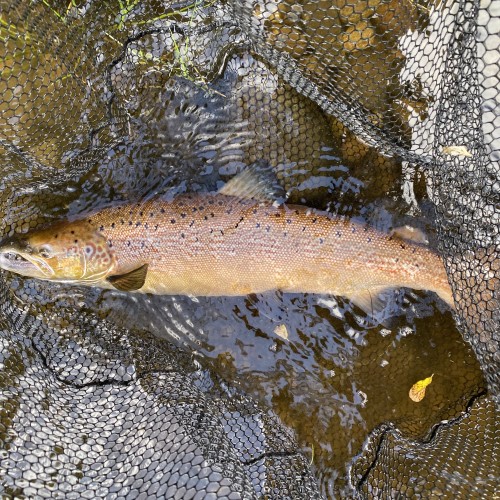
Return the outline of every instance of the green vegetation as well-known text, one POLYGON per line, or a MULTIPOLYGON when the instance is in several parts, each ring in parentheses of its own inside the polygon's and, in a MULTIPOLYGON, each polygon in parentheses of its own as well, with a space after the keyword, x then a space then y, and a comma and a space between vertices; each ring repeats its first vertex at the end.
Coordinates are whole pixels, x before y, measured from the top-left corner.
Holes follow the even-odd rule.
MULTIPOLYGON (((180 8, 165 12, 155 17, 145 18, 146 14, 140 10, 142 4, 141 0, 118 0, 118 12, 110 19, 111 23, 104 35, 117 46, 123 46, 123 38, 122 33, 127 33, 137 28, 146 29, 159 21, 164 21, 158 25, 168 27, 168 19, 185 27, 187 32, 195 28, 199 21, 206 13, 206 9, 216 4, 217 0, 196 0, 180 8)), ((133 57, 136 64, 149 66, 147 71, 155 71, 159 73, 165 73, 167 77, 178 76, 190 81, 207 92, 219 93, 210 88, 205 76, 200 71, 194 61, 196 50, 189 35, 183 35, 165 30, 166 36, 170 38, 171 50, 159 57, 153 54, 147 47, 141 48, 136 44, 128 48, 129 55, 133 57)), ((19 26, 7 21, 0 13, 0 39, 6 45, 9 41, 10 48, 0 64, 0 71, 3 77, 9 76, 13 69, 13 62, 26 60, 38 53, 35 38, 23 24, 19 26)), ((78 0, 71 0, 57 8, 57 3, 49 0, 42 0, 38 7, 46 10, 57 19, 56 23, 62 23, 66 25, 79 17, 74 15, 81 4, 78 0)), ((59 78, 64 79, 72 76, 73 71, 66 71, 59 78)))
MULTIPOLYGON (((193 50, 189 35, 184 36, 171 32, 170 37, 172 45, 172 60, 166 61, 162 58, 156 57, 149 51, 135 48, 130 50, 131 55, 136 56, 138 64, 148 64, 151 71, 164 71, 165 67, 169 69, 168 76, 178 75, 192 82, 207 92, 221 94, 209 87, 205 76, 201 74, 193 60, 193 50)), ((178 21, 184 21, 184 25, 189 29, 194 28, 196 17, 202 15, 204 10, 214 5, 218 0, 197 0, 185 6, 146 20, 131 20, 131 15, 139 4, 139 0, 123 1, 119 0, 120 10, 117 23, 114 27, 118 32, 126 28, 128 22, 134 27, 140 26, 144 27, 168 19, 174 19, 178 21)), ((121 43, 108 31, 107 36, 117 43, 121 43)))

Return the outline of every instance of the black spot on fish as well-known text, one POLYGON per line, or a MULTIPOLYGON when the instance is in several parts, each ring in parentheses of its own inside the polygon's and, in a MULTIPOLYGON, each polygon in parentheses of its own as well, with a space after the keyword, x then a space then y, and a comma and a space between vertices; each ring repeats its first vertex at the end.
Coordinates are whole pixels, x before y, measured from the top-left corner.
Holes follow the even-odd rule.
POLYGON ((284 232, 283 235, 285 238, 287 236, 287 232, 284 232))
POLYGON ((399 262, 399 258, 395 258, 395 261, 396 263, 399 262))
POLYGON ((402 249, 406 249, 406 246, 404 244, 400 244, 400 246, 402 249))
POLYGON ((223 204, 223 201, 219 201, 218 204, 220 206, 224 205, 223 204))
POLYGON ((299 215, 299 210, 297 209, 293 212, 295 212, 295 215, 299 215))
POLYGON ((89 218, 88 221, 90 224, 92 221, 92 219, 89 218))
POLYGON ((286 219, 286 223, 289 224, 291 224, 292 220, 291 222, 291 219, 286 219))
POLYGON ((266 226, 265 230, 266 228, 266 232, 269 232, 270 230, 270 226, 268 226, 270 225, 266 226))
POLYGON ((157 223, 154 227, 154 229, 156 232, 159 226, 157 223))
POLYGON ((185 218, 186 217, 186 213, 182 213, 180 214, 181 218, 185 218))
POLYGON ((185 238, 185 234, 183 233, 181 233, 181 238, 185 238))
POLYGON ((275 216, 275 217, 279 218, 280 217, 280 213, 276 213, 275 216))
POLYGON ((354 227, 352 227, 352 233, 355 233, 356 232, 356 228, 354 227))
POLYGON ((367 240, 368 244, 369 243, 372 241, 371 237, 368 237, 367 240))
POLYGON ((252 210, 253 214, 257 214, 257 209, 255 208, 252 210))
POLYGON ((302 232, 305 232, 306 230, 306 226, 303 226, 302 232))
POLYGON ((111 225, 111 228, 115 228, 115 224, 114 221, 111 225))
POLYGON ((221 235, 224 236, 224 231, 222 230, 220 230, 221 235))
POLYGON ((212 211, 210 214, 210 215, 212 218, 216 216, 215 215, 212 211))
POLYGON ((120 221, 122 225, 123 225, 125 221, 123 220, 125 219, 121 219, 121 221, 120 221))
POLYGON ((204 210, 205 207, 202 205, 203 206, 199 206, 199 210, 201 211, 204 210))
POLYGON ((214 202, 213 200, 209 200, 208 202, 211 206, 212 204, 213 206, 214 202))
POLYGON ((154 217, 154 212, 151 212, 150 215, 150 217, 154 217))
POLYGON ((421 266, 417 263, 416 265, 415 263, 415 267, 418 268, 421 266))
POLYGON ((148 223, 145 223, 144 225, 145 229, 148 229, 149 228, 148 223))
POLYGON ((132 215, 133 213, 133 212, 131 209, 129 212, 129 215, 132 215))
POLYGON ((75 239, 74 242, 75 244, 78 243, 78 239, 75 239))
POLYGON ((389 241, 392 241, 393 240, 393 236, 390 236, 389 239, 389 241))
POLYGON ((256 228, 260 228, 261 226, 260 222, 259 224, 258 222, 256 225, 256 228))
POLYGON ((413 254, 417 253, 416 252, 416 248, 413 248, 412 251, 413 254))
POLYGON ((336 234, 336 236, 340 238, 341 236, 342 238, 342 235, 340 231, 337 231, 336 234))
POLYGON ((315 217, 314 219, 313 217, 312 223, 316 223, 318 219, 315 217))
POLYGON ((141 242, 141 249, 144 249, 146 245, 145 246, 145 242, 141 242))
POLYGON ((99 231, 103 231, 104 230, 104 226, 102 224, 99 228, 99 231))
POLYGON ((191 228, 195 223, 195 222, 193 219, 189 225, 191 228))
POLYGON ((139 213, 140 218, 141 217, 143 217, 143 215, 144 215, 142 211, 139 213))
POLYGON ((74 230, 73 230, 71 230, 71 234, 73 234, 74 236, 75 232, 74 230))
POLYGON ((323 238, 319 238, 319 243, 321 244, 325 243, 324 242, 323 238))
POLYGON ((231 214, 232 212, 232 210, 231 209, 227 209, 226 212, 227 214, 231 214))
POLYGON ((131 240, 127 241, 127 246, 130 247, 131 245, 131 241, 129 241, 131 240))
POLYGON ((192 209, 192 212, 196 212, 197 210, 196 206, 195 208, 194 206, 192 209))
POLYGON ((136 222, 135 226, 138 227, 142 224, 141 223, 139 220, 138 222, 136 222))
POLYGON ((108 245, 111 249, 113 246, 113 245, 112 241, 108 241, 108 245))
POLYGON ((238 228, 239 224, 244 220, 244 217, 243 218, 242 216, 238 222, 237 224, 236 222, 235 229, 238 228))
POLYGON ((206 221, 208 220, 208 216, 205 215, 204 218, 205 222, 206 221))
POLYGON ((176 220, 172 218, 170 222, 173 224, 175 224, 176 220))
POLYGON ((58 237, 58 234, 56 232, 55 239, 59 238, 58 237))
POLYGON ((160 211, 162 214, 165 213, 165 209, 163 208, 162 207, 160 211))
POLYGON ((132 226, 133 222, 131 221, 129 221, 129 226, 132 226))

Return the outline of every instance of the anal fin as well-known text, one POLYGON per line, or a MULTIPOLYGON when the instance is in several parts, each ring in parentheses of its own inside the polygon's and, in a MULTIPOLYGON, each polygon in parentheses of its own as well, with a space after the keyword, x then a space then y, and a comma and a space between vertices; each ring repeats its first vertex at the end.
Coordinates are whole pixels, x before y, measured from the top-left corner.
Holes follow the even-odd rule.
POLYGON ((381 288, 362 289, 348 296, 352 303, 365 312, 366 315, 372 320, 379 324, 390 327, 391 323, 390 318, 386 317, 388 306, 390 301, 388 300, 390 293, 394 291, 394 289, 389 287, 379 287, 381 288))
POLYGON ((148 264, 144 264, 144 265, 129 272, 124 274, 111 276, 108 277, 107 280, 112 286, 118 290, 123 291, 131 291, 138 290, 144 285, 146 278, 147 274, 148 264))

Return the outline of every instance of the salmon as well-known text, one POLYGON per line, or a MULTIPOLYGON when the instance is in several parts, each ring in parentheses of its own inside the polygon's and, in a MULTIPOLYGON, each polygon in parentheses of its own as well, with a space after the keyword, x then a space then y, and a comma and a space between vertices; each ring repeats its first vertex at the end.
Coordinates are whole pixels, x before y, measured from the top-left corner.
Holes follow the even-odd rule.
POLYGON ((450 306, 454 307, 453 297, 442 260, 436 252, 421 244, 378 231, 372 227, 302 206, 275 203, 269 195, 267 186, 253 170, 249 170, 232 179, 217 193, 177 195, 173 200, 157 199, 105 208, 85 216, 60 222, 43 229, 4 239, 0 244, 0 267, 27 276, 48 280, 145 293, 202 296, 236 296, 272 291, 329 294, 346 297, 367 312, 377 310, 379 294, 388 289, 403 287, 434 292, 450 306))

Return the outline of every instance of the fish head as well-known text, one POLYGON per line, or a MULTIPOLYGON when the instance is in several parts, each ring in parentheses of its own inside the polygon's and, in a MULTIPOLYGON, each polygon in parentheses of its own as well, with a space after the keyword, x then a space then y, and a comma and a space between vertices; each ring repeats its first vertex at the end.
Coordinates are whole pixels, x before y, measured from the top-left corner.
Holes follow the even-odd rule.
POLYGON ((0 241, 0 268, 17 273, 24 276, 60 282, 81 282, 95 283, 106 278, 113 271, 115 260, 111 247, 105 237, 94 229, 85 220, 76 222, 60 223, 44 229, 31 231, 24 234, 18 234, 0 241))

